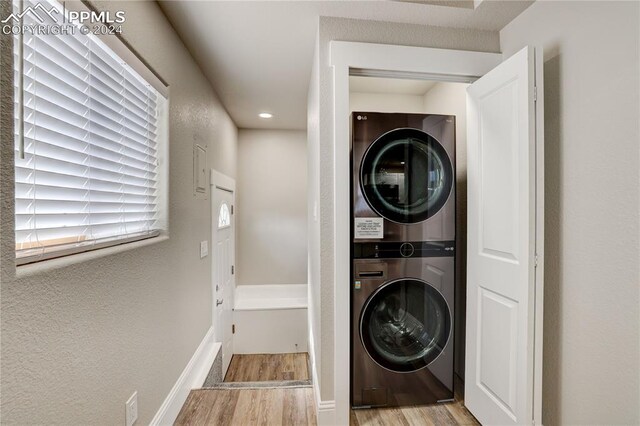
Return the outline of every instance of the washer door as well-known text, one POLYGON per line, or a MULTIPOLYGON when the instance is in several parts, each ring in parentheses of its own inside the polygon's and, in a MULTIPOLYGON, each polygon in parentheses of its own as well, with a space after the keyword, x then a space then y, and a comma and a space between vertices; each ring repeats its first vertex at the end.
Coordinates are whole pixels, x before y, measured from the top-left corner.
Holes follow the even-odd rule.
POLYGON ((441 293, 424 281, 413 279, 399 279, 387 283, 378 288, 366 301, 360 317, 360 337, 366 351, 375 362, 386 369, 398 372, 410 372, 423 368, 435 360, 442 352, 448 341, 451 331, 451 315, 448 305, 441 293))
POLYGON ((453 169, 445 149, 435 138, 420 130, 408 128, 401 128, 386 133, 372 143, 364 154, 360 169, 360 183, 362 191, 369 206, 379 215, 394 222, 403 223, 415 223, 423 221, 437 213, 447 201, 453 185, 453 169))

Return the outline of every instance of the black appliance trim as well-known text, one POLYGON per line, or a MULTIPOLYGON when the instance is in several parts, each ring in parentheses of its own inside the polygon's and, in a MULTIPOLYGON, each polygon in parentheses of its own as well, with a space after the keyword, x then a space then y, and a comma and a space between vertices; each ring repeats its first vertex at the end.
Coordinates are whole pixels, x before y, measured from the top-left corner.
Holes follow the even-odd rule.
POLYGON ((420 242, 379 242, 353 243, 352 247, 353 259, 383 259, 404 258, 437 257, 451 257, 455 256, 455 241, 422 241, 420 242), (408 246, 414 249, 408 251, 408 246))

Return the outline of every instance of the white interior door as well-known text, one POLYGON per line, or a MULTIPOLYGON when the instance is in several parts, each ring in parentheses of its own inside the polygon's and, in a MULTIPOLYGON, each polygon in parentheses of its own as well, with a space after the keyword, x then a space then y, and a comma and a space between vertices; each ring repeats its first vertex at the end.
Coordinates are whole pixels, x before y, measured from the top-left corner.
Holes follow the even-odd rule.
POLYGON ((234 277, 234 232, 233 207, 234 193, 230 189, 213 186, 213 224, 215 236, 214 241, 213 265, 214 284, 214 330, 216 342, 222 342, 223 378, 226 373, 233 354, 232 333, 232 320, 233 298, 235 286, 234 277))
POLYGON ((542 250, 542 116, 540 59, 537 67, 533 48, 524 48, 468 87, 468 246, 465 404, 481 423, 487 425, 531 424, 539 422, 539 396, 536 392, 541 380, 542 270, 540 262, 536 271, 536 252, 541 258, 542 250), (535 101, 536 84, 538 97, 535 101))

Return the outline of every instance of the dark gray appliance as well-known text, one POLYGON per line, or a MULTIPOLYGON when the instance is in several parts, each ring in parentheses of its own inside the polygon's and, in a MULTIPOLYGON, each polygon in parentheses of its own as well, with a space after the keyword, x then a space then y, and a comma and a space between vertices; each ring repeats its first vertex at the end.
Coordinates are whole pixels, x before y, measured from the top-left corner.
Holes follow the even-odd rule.
MULTIPOLYGON (((455 116, 429 114, 382 113, 368 112, 352 112, 352 211, 354 218, 383 218, 383 241, 442 241, 455 239, 455 116)), ((372 241, 381 239, 362 237, 356 232, 353 237, 359 241, 372 241)))
MULTIPOLYGON (((375 247, 363 248, 361 252, 368 253, 368 258, 353 259, 352 311, 352 366, 351 400, 353 408, 362 407, 395 406, 429 404, 453 399, 453 355, 454 261, 452 243, 423 243, 420 251, 439 257, 401 257, 381 259, 375 257, 375 247)), ((391 246, 382 249, 389 253, 394 250, 391 246)), ((395 245, 400 252, 399 243, 395 245)))
POLYGON ((352 116, 352 202, 351 363, 351 401, 353 408, 429 404, 453 399, 453 337, 455 262, 455 117, 449 115, 354 112, 352 116))

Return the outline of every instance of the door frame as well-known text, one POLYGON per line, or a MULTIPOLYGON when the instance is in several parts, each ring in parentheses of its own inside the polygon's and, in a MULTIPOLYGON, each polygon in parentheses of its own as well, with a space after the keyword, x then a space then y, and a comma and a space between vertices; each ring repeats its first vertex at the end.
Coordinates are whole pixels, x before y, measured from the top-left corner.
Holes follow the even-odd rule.
MULTIPOLYGON (((215 311, 216 307, 215 272, 215 258, 214 251, 217 246, 217 220, 218 214, 216 202, 216 198, 214 194, 215 190, 219 189, 233 193, 233 204, 235 207, 236 193, 236 183, 234 179, 214 169, 210 169, 211 231, 210 257, 211 267, 211 278, 210 278, 212 294, 211 299, 211 323, 214 330, 214 338, 215 340, 216 315, 215 311)), ((232 233, 233 246, 231 263, 235 266, 236 236, 236 230, 235 221, 232 233)), ((232 288, 230 290, 234 296, 232 300, 235 300, 235 290, 236 284, 235 273, 232 277, 232 288)), ((233 311, 233 306, 230 307, 233 311)), ((231 214, 234 215, 235 211, 231 214)))
MULTIPOLYGON (((334 148, 333 159, 334 226, 333 230, 334 246, 334 313, 334 381, 335 417, 330 420, 335 424, 349 424, 350 400, 350 328, 343 324, 350 324, 350 286, 335 283, 350 283, 350 186, 342 184, 350 179, 349 73, 400 78, 418 78, 454 82, 473 82, 500 64, 504 59, 502 54, 494 53, 353 42, 330 41, 330 64, 333 70, 333 144, 334 148)), ((534 384, 534 422, 542 425, 541 410, 541 374, 536 374, 534 384)), ((535 319, 536 332, 535 367, 538 373, 542 363, 541 340, 541 315, 535 319)), ((537 224, 536 239, 542 241, 542 224, 537 224)), ((542 285, 536 285, 536 299, 542 300, 542 285)), ((536 276, 536 284, 542 283, 542 274, 536 276)), ((538 208, 542 207, 542 197, 537 196, 538 208)), ((538 264, 544 260, 541 254, 538 264)), ((543 64, 540 57, 537 63, 543 64)), ((538 126, 537 131, 541 132, 542 128, 538 126)), ((540 146, 538 155, 542 154, 540 146)))

